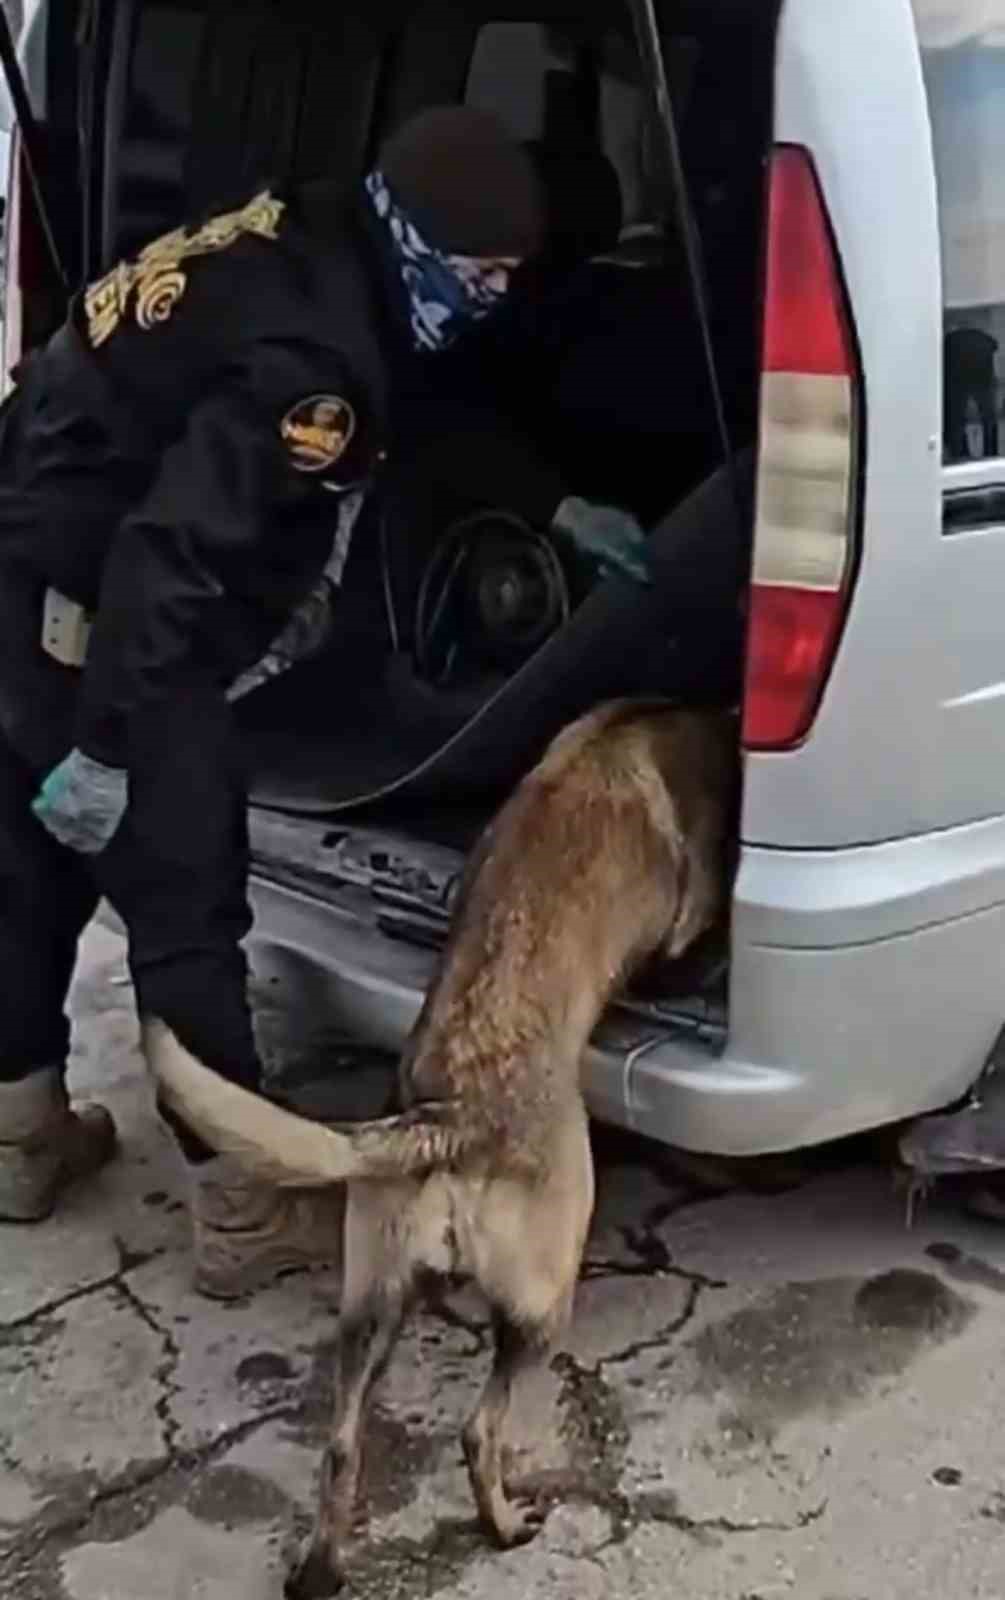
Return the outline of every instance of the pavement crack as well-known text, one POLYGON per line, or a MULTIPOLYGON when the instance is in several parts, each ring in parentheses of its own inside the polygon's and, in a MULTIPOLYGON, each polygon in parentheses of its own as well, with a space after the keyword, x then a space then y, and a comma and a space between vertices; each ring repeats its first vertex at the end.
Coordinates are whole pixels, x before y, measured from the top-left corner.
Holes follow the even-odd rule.
POLYGON ((99 1295, 122 1285, 126 1275, 151 1261, 164 1252, 159 1249, 146 1252, 130 1252, 121 1239, 115 1237, 114 1242, 118 1257, 118 1264, 115 1270, 43 1303, 17 1318, 0 1323, 0 1341, 11 1335, 19 1333, 47 1320, 69 1306, 95 1295, 99 1295))
POLYGON ((161 1256, 164 1252, 163 1247, 156 1247, 147 1251, 133 1249, 116 1233, 113 1237, 113 1242, 118 1258, 117 1277, 123 1278, 161 1256))
POLYGON ((664 1348, 668 1341, 684 1330, 695 1316, 704 1287, 701 1282, 691 1280, 684 1307, 678 1316, 666 1323, 653 1334, 639 1339, 620 1349, 599 1359, 597 1367, 601 1373, 606 1367, 623 1365, 650 1351, 664 1348))
POLYGON ((711 1277, 700 1272, 682 1268, 675 1263, 666 1242, 655 1230, 682 1208, 678 1205, 663 1203, 651 1210, 645 1217, 641 1226, 623 1225, 619 1232, 626 1247, 653 1276, 666 1276, 697 1284, 705 1288, 720 1289, 728 1286, 725 1280, 711 1277))
POLYGON ((115 1271, 45 1302, 19 1317, 0 1324, 0 1340, 29 1329, 38 1324, 44 1322, 67 1307, 91 1296, 104 1293, 115 1288, 119 1281, 119 1271, 115 1271))
POLYGON ((580 1553, 580 1557, 605 1570, 601 1558, 607 1551, 624 1545, 636 1530, 649 1526, 668 1527, 698 1541, 717 1536, 748 1536, 760 1533, 795 1534, 821 1520, 829 1507, 827 1499, 799 1513, 793 1520, 769 1519, 737 1520, 724 1515, 697 1518, 683 1511, 673 1492, 658 1491, 633 1497, 618 1493, 608 1499, 600 1495, 577 1497, 589 1500, 611 1517, 611 1532, 607 1537, 580 1553))
POLYGON ((584 1258, 580 1272, 581 1281, 593 1281, 609 1279, 650 1279, 665 1276, 660 1270, 642 1261, 624 1261, 619 1259, 601 1258, 584 1258))
POLYGON ((825 1498, 815 1506, 801 1512, 792 1520, 754 1518, 747 1520, 738 1520, 723 1515, 708 1517, 694 1517, 682 1511, 675 1495, 663 1491, 648 1495, 642 1495, 629 1503, 629 1513, 634 1527, 656 1524, 671 1527, 683 1533, 699 1537, 708 1533, 717 1533, 725 1535, 748 1535, 765 1532, 788 1534, 800 1531, 819 1521, 827 1512, 828 1502, 825 1498))
POLYGON ((161 1358, 154 1371, 154 1378, 160 1390, 154 1409, 160 1425, 164 1450, 169 1462, 177 1459, 177 1446, 180 1426, 172 1411, 173 1397, 181 1391, 175 1377, 181 1357, 180 1347, 171 1329, 160 1322, 141 1297, 123 1277, 117 1277, 112 1288, 120 1300, 159 1340, 161 1347, 161 1358))
POLYGON ((103 1541, 123 1536, 148 1523, 165 1499, 178 1494, 191 1475, 215 1462, 271 1422, 294 1420, 298 1407, 285 1404, 272 1407, 237 1424, 201 1445, 179 1450, 155 1459, 131 1464, 127 1469, 99 1485, 90 1474, 81 1474, 72 1503, 58 1514, 44 1506, 0 1552, 0 1595, 19 1593, 27 1571, 42 1560, 51 1570, 57 1567, 60 1556, 70 1547, 98 1537, 103 1541))

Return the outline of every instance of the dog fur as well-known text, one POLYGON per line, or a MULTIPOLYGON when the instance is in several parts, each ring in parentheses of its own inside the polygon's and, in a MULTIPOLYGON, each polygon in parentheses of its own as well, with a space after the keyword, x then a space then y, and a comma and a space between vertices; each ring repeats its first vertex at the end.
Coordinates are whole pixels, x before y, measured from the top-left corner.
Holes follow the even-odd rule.
POLYGON ((539 1506, 509 1498, 502 1479, 502 1436, 515 1377, 544 1356, 568 1316, 593 1206, 593 1173, 579 1062, 609 996, 637 964, 658 952, 676 958, 714 921, 722 906, 725 842, 734 794, 736 731, 732 717, 649 702, 614 702, 565 729, 504 806, 469 864, 446 950, 399 1069, 403 1114, 377 1122, 333 1127, 309 1122, 227 1083, 186 1055, 161 1025, 153 1024, 146 1039, 161 1093, 176 1112, 217 1149, 237 1155, 252 1173, 277 1184, 310 1185, 348 1179, 337 1410, 322 1467, 318 1520, 311 1545, 286 1587, 290 1600, 316 1600, 339 1589, 357 1493, 365 1407, 413 1301, 429 1280, 473 1279, 490 1305, 495 1336, 494 1367, 464 1435, 464 1451, 481 1522, 503 1547, 528 1541, 544 1519, 539 1506))

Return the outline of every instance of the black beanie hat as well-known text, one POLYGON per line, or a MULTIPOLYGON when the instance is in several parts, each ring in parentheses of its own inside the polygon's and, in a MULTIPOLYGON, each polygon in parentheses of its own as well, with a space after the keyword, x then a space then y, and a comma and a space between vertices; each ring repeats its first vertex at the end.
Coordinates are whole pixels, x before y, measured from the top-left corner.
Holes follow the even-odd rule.
POLYGON ((378 164, 393 195, 431 246, 447 253, 489 257, 529 257, 539 254, 546 245, 547 225, 545 188, 530 154, 493 115, 466 106, 441 106, 420 113, 392 134, 381 150, 378 164))

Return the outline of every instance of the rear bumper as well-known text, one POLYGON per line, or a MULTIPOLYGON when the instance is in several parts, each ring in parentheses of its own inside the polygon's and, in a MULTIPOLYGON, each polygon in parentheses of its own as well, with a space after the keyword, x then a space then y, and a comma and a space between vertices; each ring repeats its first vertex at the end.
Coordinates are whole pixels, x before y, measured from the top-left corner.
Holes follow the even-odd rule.
MULTIPOLYGON (((297 889, 255 877, 250 885, 255 925, 247 943, 256 989, 274 1014, 281 1017, 295 1051, 300 1037, 313 1034, 311 1019, 332 1018, 340 1031, 359 1041, 395 1052, 400 1049, 418 1014, 437 959, 435 952, 388 938, 374 926, 361 899, 358 916, 297 889)), ((663 1024, 616 1013, 604 1021, 589 1050, 585 1066, 585 1089, 592 1113, 603 1121, 630 1127, 630 1084, 636 1065, 667 1033, 663 1024)))
MULTIPOLYGON (((1001 1026, 1005 1005, 1005 818, 949 832, 837 853, 745 849, 734 897, 729 1036, 724 1047, 616 1012, 600 1029, 584 1065, 584 1090, 594 1115, 669 1143, 699 1151, 748 1156, 817 1143, 949 1104, 976 1079, 1001 1026)), ((284 1005, 329 1007, 355 1036, 397 1050, 414 1021, 434 965, 431 953, 389 940, 364 922, 307 895, 258 880, 253 886, 256 914, 251 956, 260 976, 281 989, 284 1005)))
POLYGON ((1005 817, 958 829, 844 851, 794 852, 745 847, 734 895, 728 1041, 722 1054, 710 1063, 674 1040, 662 1044, 636 1063, 630 1081, 629 1125, 688 1148, 747 1156, 813 1144, 921 1113, 952 1102, 977 1078, 1005 1017, 1005 817))

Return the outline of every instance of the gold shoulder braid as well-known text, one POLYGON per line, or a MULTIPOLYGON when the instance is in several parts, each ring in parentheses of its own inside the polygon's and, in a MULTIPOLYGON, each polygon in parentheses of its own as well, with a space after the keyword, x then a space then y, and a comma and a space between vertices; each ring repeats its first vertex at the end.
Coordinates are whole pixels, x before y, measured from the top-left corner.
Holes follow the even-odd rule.
POLYGON ((145 331, 168 320, 187 287, 187 276, 182 266, 187 259, 228 249, 243 233, 275 241, 285 205, 265 190, 240 209, 212 218, 192 233, 182 226, 147 245, 133 261, 121 262, 84 292, 84 305, 90 344, 96 349, 110 337, 128 311, 130 298, 135 292, 134 314, 137 325, 145 331))

